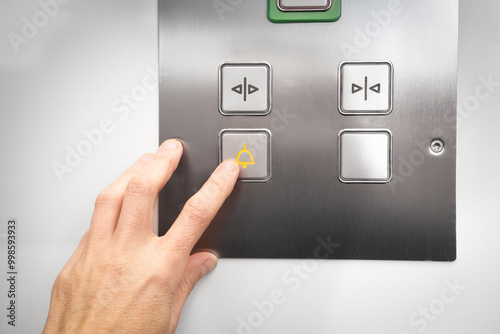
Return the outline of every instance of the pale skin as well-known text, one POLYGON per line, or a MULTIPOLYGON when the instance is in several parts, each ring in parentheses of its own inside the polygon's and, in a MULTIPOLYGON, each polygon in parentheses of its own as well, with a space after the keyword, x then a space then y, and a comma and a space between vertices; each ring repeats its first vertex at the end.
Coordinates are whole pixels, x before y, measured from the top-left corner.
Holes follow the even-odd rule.
POLYGON ((50 310, 43 333, 174 333, 185 301, 196 284, 202 277, 214 269, 217 263, 217 256, 208 252, 191 254, 194 246, 234 187, 239 173, 239 166, 233 161, 224 161, 214 172, 199 192, 189 200, 168 232, 162 238, 152 234, 153 211, 159 191, 163 188, 177 167, 183 152, 182 142, 175 140, 165 141, 155 154, 147 154, 142 157, 97 197, 89 230, 85 234, 76 250, 55 281, 52 292, 50 310))

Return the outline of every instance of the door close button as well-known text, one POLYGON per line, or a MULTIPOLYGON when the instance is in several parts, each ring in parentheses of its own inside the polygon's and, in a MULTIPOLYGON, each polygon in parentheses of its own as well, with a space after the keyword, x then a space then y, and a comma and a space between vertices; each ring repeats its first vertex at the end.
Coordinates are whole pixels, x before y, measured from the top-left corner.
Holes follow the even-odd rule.
POLYGON ((233 129, 229 130, 224 130, 220 133, 219 144, 219 162, 229 159, 235 160, 240 167, 240 174, 239 181, 248 182, 264 182, 268 181, 271 175, 271 134, 268 130, 262 129, 255 130, 253 129, 248 130, 233 129))
POLYGON ((392 134, 387 130, 344 130, 339 135, 339 180, 345 183, 385 183, 390 181, 392 172, 392 134))
POLYGON ((393 89, 393 67, 391 63, 387 62, 345 62, 340 65, 339 72, 339 109, 342 114, 374 115, 381 114, 388 114, 392 111, 393 89))

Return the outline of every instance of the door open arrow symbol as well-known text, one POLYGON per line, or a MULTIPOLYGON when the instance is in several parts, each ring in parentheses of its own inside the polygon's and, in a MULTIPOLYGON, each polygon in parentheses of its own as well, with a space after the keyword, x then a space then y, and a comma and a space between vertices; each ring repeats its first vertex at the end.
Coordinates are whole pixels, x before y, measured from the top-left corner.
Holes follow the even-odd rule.
POLYGON ((232 88, 232 91, 237 92, 235 93, 242 94, 243 92, 243 85, 241 84, 239 85, 238 85, 232 88))
MULTIPOLYGON (((241 84, 232 88, 231 90, 241 95, 243 92, 243 85, 241 84)), ((254 86, 249 84, 248 87, 248 95, 250 95, 258 91, 260 89, 254 86)))
POLYGON ((249 84, 248 87, 248 94, 250 95, 260 90, 258 89, 260 88, 258 88, 254 86, 249 84))
POLYGON ((260 89, 250 84, 247 84, 247 78, 245 77, 243 81, 243 84, 240 84, 230 89, 240 95, 243 95, 243 99, 246 103, 247 99, 247 95, 250 95, 256 93, 260 89))

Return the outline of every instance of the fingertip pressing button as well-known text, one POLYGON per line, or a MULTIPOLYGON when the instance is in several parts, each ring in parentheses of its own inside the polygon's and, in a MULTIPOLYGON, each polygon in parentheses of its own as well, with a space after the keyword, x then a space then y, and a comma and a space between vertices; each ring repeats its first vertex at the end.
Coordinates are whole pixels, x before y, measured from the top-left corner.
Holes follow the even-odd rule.
POLYGON ((219 143, 219 162, 229 159, 233 160, 240 166, 240 174, 238 180, 244 182, 267 182, 271 176, 271 133, 265 129, 231 129, 220 132, 219 143))

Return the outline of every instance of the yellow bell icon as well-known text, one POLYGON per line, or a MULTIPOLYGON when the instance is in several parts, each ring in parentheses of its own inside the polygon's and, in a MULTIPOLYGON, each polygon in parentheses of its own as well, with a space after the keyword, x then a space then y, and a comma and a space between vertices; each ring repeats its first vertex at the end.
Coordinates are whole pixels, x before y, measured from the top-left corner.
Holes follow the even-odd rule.
POLYGON ((255 163, 252 153, 247 149, 246 144, 243 145, 244 148, 240 151, 239 152, 237 156, 236 161, 240 166, 241 164, 243 168, 247 168, 248 165, 254 165, 255 163), (249 158, 250 161, 240 161, 241 155, 244 153, 248 154, 249 158))

